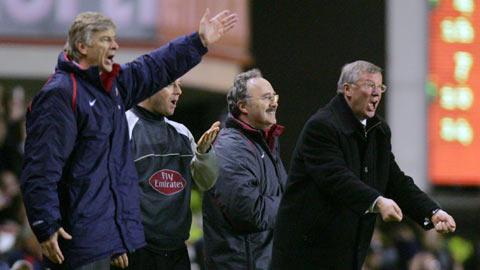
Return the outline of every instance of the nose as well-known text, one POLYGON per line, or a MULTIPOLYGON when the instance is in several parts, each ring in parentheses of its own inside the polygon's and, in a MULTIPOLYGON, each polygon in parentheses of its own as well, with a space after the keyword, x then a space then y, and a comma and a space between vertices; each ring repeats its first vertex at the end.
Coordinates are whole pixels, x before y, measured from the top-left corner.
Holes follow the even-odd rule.
POLYGON ((278 106, 278 100, 272 100, 269 105, 270 107, 277 108, 278 106))
POLYGON ((377 96, 381 95, 382 92, 380 87, 376 86, 372 89, 371 94, 373 96, 377 96))
POLYGON ((112 45, 111 43, 111 48, 115 50, 118 50, 119 49, 119 45, 116 40, 113 40, 112 45))

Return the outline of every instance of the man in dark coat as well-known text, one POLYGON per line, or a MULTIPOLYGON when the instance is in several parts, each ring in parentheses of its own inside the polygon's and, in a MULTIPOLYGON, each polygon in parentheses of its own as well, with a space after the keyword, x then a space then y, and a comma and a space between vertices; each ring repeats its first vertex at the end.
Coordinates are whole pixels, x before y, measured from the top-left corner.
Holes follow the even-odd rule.
POLYGON ((21 178, 23 196, 30 225, 40 243, 45 260, 51 269, 109 269, 111 256, 114 265, 124 268, 129 264, 127 254, 145 245, 144 231, 141 223, 138 179, 131 153, 125 111, 169 84, 195 66, 207 51, 207 46, 218 40, 235 25, 236 15, 225 11, 210 19, 207 11, 199 24, 199 32, 175 40, 162 47, 121 66, 115 63, 113 59, 119 47, 116 41, 116 28, 111 19, 95 12, 86 12, 78 15, 70 28, 65 52, 60 53, 56 70, 44 87, 34 98, 28 110, 26 127, 27 133, 24 164, 21 178))
POLYGON ((378 212, 384 221, 401 221, 404 213, 426 229, 435 228, 438 232, 445 233, 454 231, 456 226, 453 218, 443 210, 414 184, 413 180, 402 172, 396 162, 391 149, 391 134, 388 125, 379 117, 374 115, 386 87, 382 82, 382 70, 375 65, 364 61, 357 61, 344 66, 338 83, 337 94, 329 103, 310 118, 305 125, 295 148, 285 194, 280 205, 274 239, 273 256, 273 270, 292 269, 361 269, 371 238, 378 212))
POLYGON ((238 75, 235 79, 234 85, 228 94, 227 99, 230 114, 226 120, 225 127, 220 132, 214 146, 220 168, 217 181, 213 188, 204 194, 203 207, 203 221, 205 237, 205 257, 207 269, 232 270, 243 269, 241 270, 269 269, 270 265, 273 234, 277 212, 286 181, 286 172, 281 160, 278 145, 278 136, 283 132, 283 127, 276 124, 276 111, 278 107, 278 96, 268 81, 262 77, 260 71, 254 69, 238 75))

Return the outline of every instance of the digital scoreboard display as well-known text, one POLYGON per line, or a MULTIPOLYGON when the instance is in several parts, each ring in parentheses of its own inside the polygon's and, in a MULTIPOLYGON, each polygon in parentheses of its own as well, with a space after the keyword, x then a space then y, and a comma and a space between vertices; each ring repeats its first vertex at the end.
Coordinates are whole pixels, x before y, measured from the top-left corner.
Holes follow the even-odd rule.
POLYGON ((480 1, 470 0, 430 0, 429 31, 429 60, 427 93, 429 97, 428 114, 428 149, 429 177, 434 185, 476 186, 480 184, 480 1))

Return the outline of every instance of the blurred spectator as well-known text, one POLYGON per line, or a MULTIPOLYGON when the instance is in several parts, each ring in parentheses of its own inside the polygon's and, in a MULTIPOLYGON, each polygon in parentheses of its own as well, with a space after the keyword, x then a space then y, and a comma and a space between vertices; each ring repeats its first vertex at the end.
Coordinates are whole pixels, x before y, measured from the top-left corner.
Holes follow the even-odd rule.
MULTIPOLYGON (((0 113, 0 172, 6 169, 7 165, 6 152, 6 144, 5 144, 7 133, 7 125, 2 115, 0 113)), ((1 104, 1 100, 0 103, 1 104)))
POLYGON ((426 231, 423 235, 423 243, 425 250, 429 252, 436 257, 439 263, 441 269, 453 269, 453 259, 450 253, 449 253, 447 244, 443 235, 436 233, 432 231, 426 231))
POLYGON ((41 248, 29 226, 26 222, 18 236, 16 248, 9 252, 7 261, 11 264, 20 261, 27 262, 32 268, 18 268, 21 269, 27 269, 40 270, 42 269, 41 262, 42 257, 41 248))
POLYGON ((11 97, 7 104, 8 108, 8 117, 9 122, 16 122, 20 121, 24 118, 26 109, 25 96, 25 92, 24 88, 20 86, 17 86, 12 89, 12 92, 11 97))
POLYGON ((5 115, 5 109, 4 104, 5 106, 5 90, 3 86, 3 85, 0 84, 0 118, 3 118, 5 115))
POLYGON ((11 270, 32 270, 34 269, 32 264, 29 262, 24 260, 20 260, 16 262, 15 262, 12 266, 11 270))
POLYGON ((407 265, 409 260, 413 258, 421 249, 421 244, 419 240, 416 236, 412 228, 406 224, 399 223, 401 224, 395 224, 398 226, 394 226, 395 230, 391 232, 393 237, 394 244, 398 251, 399 259, 399 263, 400 269, 407 269, 407 265))
POLYGON ((440 262, 439 261, 432 253, 423 251, 423 252, 418 253, 414 256, 409 265, 409 270, 441 270, 440 262))
POLYGON ((8 130, 7 135, 5 139, 5 145, 4 152, 5 156, 6 168, 14 172, 17 176, 20 175, 23 158, 25 140, 26 136, 25 127, 25 120, 26 119, 22 118, 13 122, 9 122, 7 129, 8 130))
POLYGON ((12 171, 5 170, 0 173, 0 224, 2 224, 10 221, 14 221, 18 224, 23 224, 25 220, 25 215, 21 209, 23 206, 20 193, 19 181, 17 177, 12 171))

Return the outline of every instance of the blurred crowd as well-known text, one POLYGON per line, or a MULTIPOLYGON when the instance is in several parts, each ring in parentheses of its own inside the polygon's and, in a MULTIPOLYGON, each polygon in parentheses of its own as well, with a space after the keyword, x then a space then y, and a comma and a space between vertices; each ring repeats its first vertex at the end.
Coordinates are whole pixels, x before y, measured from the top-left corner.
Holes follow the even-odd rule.
POLYGON ((7 269, 40 269, 41 251, 40 247, 28 224, 23 204, 21 199, 19 177, 21 171, 23 151, 23 147, 25 138, 25 121, 26 95, 25 91, 22 87, 18 86, 8 89, 0 85, 0 270, 7 269))
POLYGON ((480 269, 478 265, 478 248, 470 241, 458 235, 443 235, 438 233, 433 230, 425 231, 415 224, 405 221, 401 223, 379 223, 374 232, 369 251, 363 270, 457 270, 480 269))
MULTIPOLYGON (((19 179, 22 163, 23 148, 25 137, 25 110, 27 102, 26 93, 22 87, 17 86, 7 89, 0 85, 0 270, 7 269, 41 269, 41 249, 28 225, 21 197, 19 179)), ((396 224, 389 224, 381 223, 375 230, 368 255, 363 270, 439 270, 450 269, 457 270, 480 269, 476 264, 478 248, 471 242, 457 235, 444 236, 432 231, 425 232, 415 225, 407 222, 396 224)), ((192 207, 194 218, 189 246, 189 251, 192 256, 193 269, 203 269, 202 262, 201 200, 199 192, 192 192, 192 207)))

